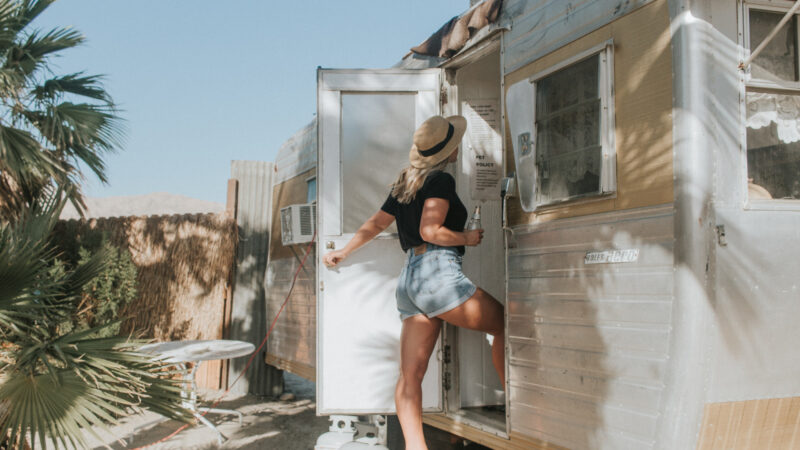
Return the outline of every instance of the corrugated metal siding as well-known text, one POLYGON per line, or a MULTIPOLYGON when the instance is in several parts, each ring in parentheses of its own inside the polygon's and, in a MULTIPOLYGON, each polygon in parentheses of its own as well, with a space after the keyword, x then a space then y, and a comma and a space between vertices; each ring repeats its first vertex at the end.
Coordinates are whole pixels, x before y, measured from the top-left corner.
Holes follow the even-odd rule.
MULTIPOLYGON (((236 274, 233 298, 230 338, 251 342, 258 347, 267 331, 264 282, 267 265, 268 246, 270 237, 273 164, 269 162, 251 161, 231 161, 231 178, 238 180, 237 209, 237 224, 239 228, 236 274)), ((248 372, 231 390, 237 393, 252 393, 262 395, 276 395, 282 392, 282 373, 264 363, 263 354, 255 358, 248 372)), ((233 381, 244 368, 248 358, 239 358, 230 362, 229 380, 233 381)))
POLYGON ((673 296, 673 215, 671 205, 516 227, 514 235, 515 247, 509 250, 508 325, 511 430, 570 448, 651 448, 655 446, 655 437, 661 409, 664 378, 668 360, 673 296), (584 265, 587 251, 639 248, 639 260, 631 263, 584 265))
POLYGON ((505 0, 499 23, 510 26, 511 30, 505 36, 504 74, 507 74, 579 38, 654 0, 581 0, 568 2, 561 0, 505 0))

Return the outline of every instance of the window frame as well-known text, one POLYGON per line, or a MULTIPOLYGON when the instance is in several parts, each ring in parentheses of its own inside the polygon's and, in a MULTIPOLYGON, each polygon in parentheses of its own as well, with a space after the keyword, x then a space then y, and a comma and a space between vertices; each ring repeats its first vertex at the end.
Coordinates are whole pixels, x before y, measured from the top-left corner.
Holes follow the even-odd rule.
MULTIPOLYGON (((537 141, 538 135, 536 103, 537 99, 537 82, 559 71, 584 61, 592 57, 599 56, 598 67, 598 78, 600 101, 600 124, 601 164, 599 186, 600 192, 576 195, 544 203, 537 201, 534 194, 534 211, 541 209, 551 208, 578 201, 591 201, 604 200, 615 195, 617 191, 616 160, 614 86, 614 58, 613 51, 614 47, 613 38, 561 61, 539 72, 528 78, 532 86, 533 118, 533 129, 531 139, 532 153, 535 162, 538 154, 537 141)), ((536 172, 538 178, 538 166, 536 172)))
MULTIPOLYGON (((741 179, 745 209, 752 210, 800 210, 800 199, 750 199, 748 185, 749 172, 747 138, 747 92, 760 92, 800 96, 800 81, 784 81, 766 80, 752 77, 751 67, 747 67, 744 71, 740 71, 742 85, 740 93, 741 117, 741 123, 742 167, 744 168, 741 179)), ((741 7, 742 13, 740 27, 741 32, 742 52, 742 62, 751 54, 752 48, 750 38, 750 11, 759 11, 786 14, 794 4, 794 1, 775 1, 741 0, 741 7)), ((793 18, 795 29, 795 56, 800 72, 800 13, 795 13, 793 18)))

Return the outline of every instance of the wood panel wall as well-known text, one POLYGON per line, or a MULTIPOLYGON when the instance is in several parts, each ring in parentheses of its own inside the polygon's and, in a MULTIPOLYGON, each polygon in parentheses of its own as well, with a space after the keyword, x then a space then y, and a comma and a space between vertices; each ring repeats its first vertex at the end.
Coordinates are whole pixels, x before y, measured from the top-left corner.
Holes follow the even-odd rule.
MULTIPOLYGON (((312 245, 304 266, 300 271, 290 298, 276 325, 267 345, 266 363, 290 372, 310 380, 316 380, 316 245, 312 245)), ((266 290, 268 317, 270 323, 286 298, 293 278, 308 247, 308 243, 289 246, 282 245, 281 232, 280 209, 289 205, 307 202, 307 179, 316 176, 316 167, 300 174, 274 186, 273 191, 273 215, 268 267, 266 277, 266 290)))
POLYGON ((705 404, 704 416, 697 448, 701 450, 745 450, 796 449, 800 448, 800 397, 793 397, 705 404))

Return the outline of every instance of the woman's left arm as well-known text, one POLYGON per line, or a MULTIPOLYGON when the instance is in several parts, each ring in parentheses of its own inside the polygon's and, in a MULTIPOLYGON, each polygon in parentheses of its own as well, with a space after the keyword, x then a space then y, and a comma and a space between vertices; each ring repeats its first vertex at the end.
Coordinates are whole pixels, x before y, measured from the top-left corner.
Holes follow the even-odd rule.
POLYGON ((327 266, 332 267, 336 265, 346 258, 351 253, 368 242, 391 225, 396 220, 394 216, 382 210, 380 210, 372 216, 358 229, 353 237, 342 249, 330 252, 323 257, 323 261, 327 266))

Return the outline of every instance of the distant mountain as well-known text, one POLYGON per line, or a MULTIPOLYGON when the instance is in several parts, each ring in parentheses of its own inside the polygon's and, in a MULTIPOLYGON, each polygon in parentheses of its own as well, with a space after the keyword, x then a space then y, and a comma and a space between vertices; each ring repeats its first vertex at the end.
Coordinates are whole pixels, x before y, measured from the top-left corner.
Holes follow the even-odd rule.
MULTIPOLYGON (((187 214, 198 213, 221 212, 225 210, 224 204, 163 192, 158 192, 144 195, 97 198, 86 198, 85 201, 88 208, 87 217, 92 218, 129 216, 187 214)), ((68 203, 61 215, 60 219, 76 219, 80 217, 72 204, 68 203)))

